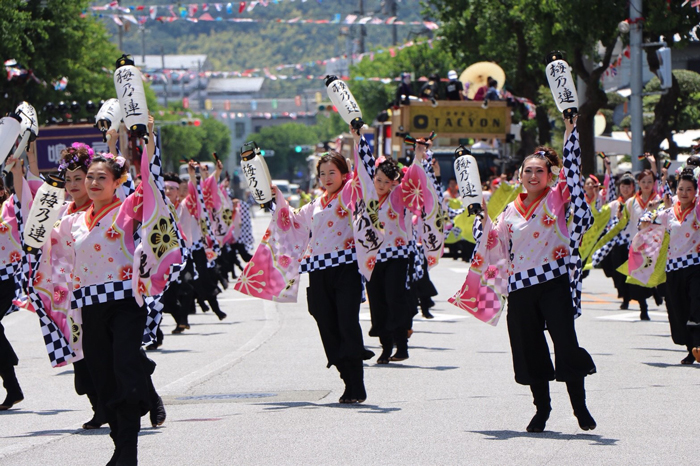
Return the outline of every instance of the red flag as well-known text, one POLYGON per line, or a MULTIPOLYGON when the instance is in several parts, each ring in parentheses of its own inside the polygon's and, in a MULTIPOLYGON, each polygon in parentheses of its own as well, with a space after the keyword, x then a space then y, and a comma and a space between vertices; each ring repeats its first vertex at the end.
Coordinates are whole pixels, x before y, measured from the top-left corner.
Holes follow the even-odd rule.
POLYGON ((246 4, 245 2, 240 2, 239 5, 239 10, 238 8, 239 13, 241 13, 245 10, 246 4))

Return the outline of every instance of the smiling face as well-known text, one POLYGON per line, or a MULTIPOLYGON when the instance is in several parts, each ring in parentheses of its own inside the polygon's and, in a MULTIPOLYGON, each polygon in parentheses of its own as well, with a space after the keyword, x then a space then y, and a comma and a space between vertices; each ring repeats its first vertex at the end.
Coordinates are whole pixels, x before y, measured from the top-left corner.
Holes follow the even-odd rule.
POLYGON ((684 209, 691 205, 696 196, 697 190, 694 185, 691 181, 683 179, 679 181, 677 191, 676 193, 682 208, 684 209))
POLYGON ((553 175, 549 170, 546 162, 544 159, 534 157, 526 160, 522 171, 521 180, 524 187, 530 196, 539 196, 547 186, 553 175))
POLYGON ((326 189, 328 195, 334 195, 342 186, 343 175, 341 173, 339 169, 334 163, 329 161, 321 164, 318 171, 319 179, 322 187, 326 189))
POLYGON ((87 190, 85 182, 86 173, 79 169, 71 171, 67 171, 65 178, 65 188, 67 192, 78 205, 87 198, 87 190))
POLYGON ((170 201, 173 205, 177 205, 179 201, 179 184, 177 187, 169 184, 164 185, 164 191, 166 196, 170 201))
POLYGON ((95 162, 90 165, 86 178, 85 184, 89 198, 95 203, 105 203, 111 201, 114 195, 116 189, 120 184, 114 177, 106 162, 95 162))
POLYGON ((389 193, 397 183, 397 181, 392 180, 384 174, 381 170, 377 170, 375 174, 374 181, 375 190, 380 197, 385 195, 389 193))
POLYGON ((630 183, 621 183, 619 186, 620 195, 625 199, 629 198, 633 195, 635 187, 634 184, 630 183))

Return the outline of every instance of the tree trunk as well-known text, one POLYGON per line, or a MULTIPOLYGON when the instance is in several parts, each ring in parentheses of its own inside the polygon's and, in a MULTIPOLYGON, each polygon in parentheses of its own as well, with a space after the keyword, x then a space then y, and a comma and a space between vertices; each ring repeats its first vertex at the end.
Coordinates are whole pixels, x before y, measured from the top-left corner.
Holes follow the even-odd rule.
POLYGON ((586 100, 579 110, 579 115, 577 125, 579 132, 582 163, 581 172, 586 175, 595 173, 596 168, 595 163, 595 144, 594 119, 599 109, 603 108, 607 103, 607 96, 599 87, 598 82, 599 76, 594 72, 586 81, 587 86, 586 95, 586 100))
POLYGON ((658 154, 660 144, 672 131, 674 125, 675 117, 680 111, 681 93, 679 84, 674 75, 672 81, 672 86, 666 94, 662 95, 654 110, 655 117, 652 125, 646 128, 644 136, 644 151, 656 155, 658 154))

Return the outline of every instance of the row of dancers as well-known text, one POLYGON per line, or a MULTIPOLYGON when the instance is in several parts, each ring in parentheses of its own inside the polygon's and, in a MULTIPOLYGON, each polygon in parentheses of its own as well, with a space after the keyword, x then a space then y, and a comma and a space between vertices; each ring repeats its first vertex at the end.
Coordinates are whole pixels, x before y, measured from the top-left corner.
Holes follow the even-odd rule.
MULTIPOLYGON (((173 173, 163 174, 155 136, 143 143, 140 184, 132 181, 128 162, 116 149, 117 134, 108 132, 109 153, 98 154, 79 141, 62 151, 60 168, 69 200, 60 207, 59 218, 38 256, 27 253, 22 234, 32 202, 46 202, 45 198, 33 199, 43 182, 38 174, 34 145, 27 149, 28 170, 25 177, 22 163, 15 163, 4 190, 0 226, 0 277, 2 317, 22 308, 38 312, 51 362, 56 367, 73 363, 76 393, 88 396, 94 415, 82 428, 94 429, 108 423, 115 450, 107 465, 137 465, 137 441, 141 417, 149 413, 152 427, 161 426, 166 418, 165 407, 151 380, 156 366, 143 349, 157 349, 164 341, 159 325, 162 312, 171 313, 176 323, 175 334, 189 329, 188 314, 194 312, 194 302, 207 303, 219 320, 227 317, 217 302, 218 284, 227 287, 229 273, 235 277, 234 264, 242 268, 238 256, 246 260, 253 245, 249 205, 236 202, 228 195, 226 180, 219 186, 222 165, 218 161, 215 173, 208 175, 205 166, 189 161, 190 182, 183 182, 173 173), (144 290, 151 271, 153 277, 164 277, 166 282, 177 280, 158 295, 150 296, 144 290), (149 247, 157 261, 154 267, 139 252, 149 247), (158 212, 159 201, 165 208, 158 212)), ((7 395, 0 408, 5 411, 25 399, 14 370, 19 361, 0 323, 0 372, 7 395)), ((153 118, 149 119, 149 133, 153 134, 153 118)))

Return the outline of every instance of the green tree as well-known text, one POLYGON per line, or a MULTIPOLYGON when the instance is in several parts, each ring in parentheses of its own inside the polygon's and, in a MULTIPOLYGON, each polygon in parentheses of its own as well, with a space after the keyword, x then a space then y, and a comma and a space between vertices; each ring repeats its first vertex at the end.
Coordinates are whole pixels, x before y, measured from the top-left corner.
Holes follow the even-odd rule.
POLYGON ((92 17, 81 18, 81 13, 89 4, 89 0, 3 0, 0 4, 0 55, 5 60, 14 59, 25 68, 31 70, 36 80, 26 75, 9 81, 0 79, 0 92, 7 97, 0 104, 0 112, 12 111, 21 100, 28 100, 40 114, 46 102, 70 101, 75 100, 83 104, 88 100, 97 101, 111 97, 115 94, 112 73, 116 59, 121 55, 110 41, 110 36, 102 24, 92 17), (64 77, 69 78, 66 91, 55 91, 51 83, 64 77))
MULTIPOLYGON (((467 63, 485 60, 497 62, 505 71, 508 85, 514 94, 526 97, 536 102, 539 85, 546 85, 543 58, 553 49, 562 50, 577 76, 585 82, 587 88, 581 92, 580 99, 584 102, 580 107, 579 125, 584 172, 592 172, 594 167, 594 145, 593 120, 596 113, 607 105, 607 97, 599 85, 600 78, 610 64, 614 47, 620 35, 617 24, 628 16, 628 0, 570 0, 563 2, 546 0, 428 0, 430 11, 444 23, 439 33, 445 37, 455 58, 467 63)), ((667 3, 648 0, 644 2, 645 29, 650 37, 664 33, 668 38, 679 32, 685 41, 689 31, 689 18, 696 14, 689 5, 682 7, 680 2, 667 3)), ((538 123, 541 144, 548 139, 547 116, 545 111, 538 108, 538 123)), ((628 37, 622 37, 623 41, 628 41, 628 37)))
MULTIPOLYGON (((391 82, 371 81, 365 78, 381 77, 398 78, 402 72, 413 72, 416 79, 426 77, 436 72, 443 78, 447 76, 447 72, 452 69, 460 69, 458 60, 454 58, 442 42, 436 42, 432 47, 426 43, 402 49, 396 52, 393 58, 386 48, 382 53, 375 53, 373 58, 366 55, 363 60, 351 67, 351 76, 352 80, 349 85, 362 110, 365 121, 371 123, 378 113, 388 108, 394 102, 398 82, 392 80, 391 82)), ((417 95, 423 82, 413 82, 414 90, 417 95)))
POLYGON ((261 149, 274 151, 274 156, 266 159, 272 178, 292 179, 294 174, 298 171, 305 171, 307 164, 305 160, 309 153, 308 151, 296 152, 294 148, 298 145, 315 145, 319 140, 318 135, 314 127, 298 123, 287 123, 277 126, 261 128, 260 132, 249 136, 248 141, 254 141, 261 149))

